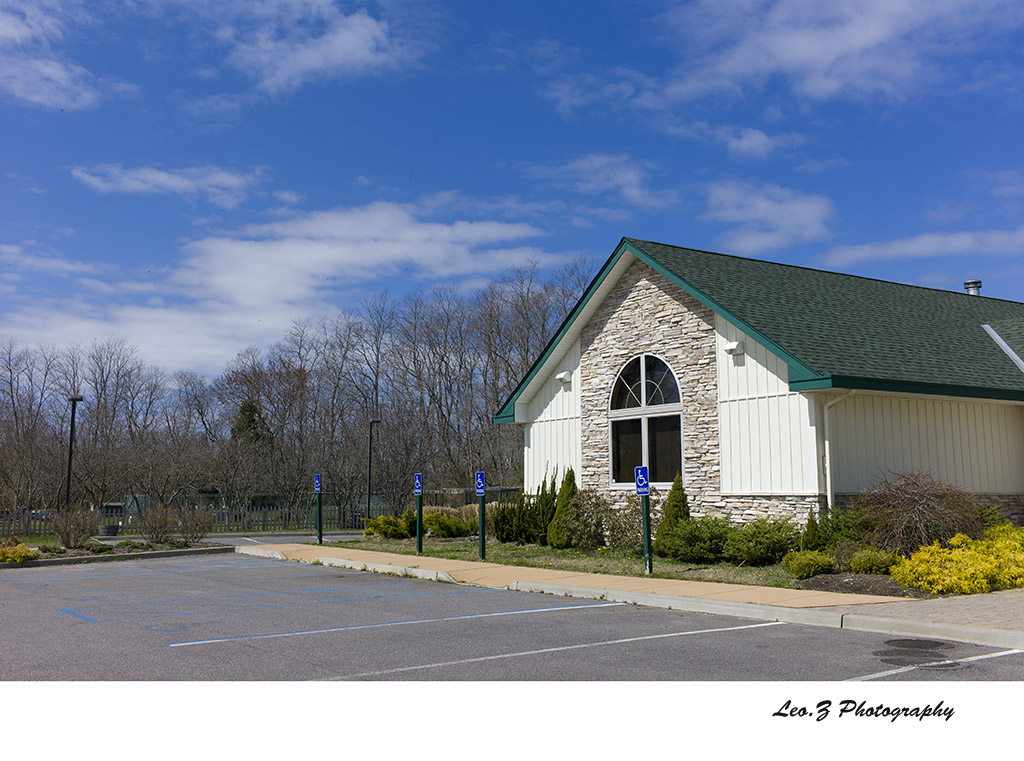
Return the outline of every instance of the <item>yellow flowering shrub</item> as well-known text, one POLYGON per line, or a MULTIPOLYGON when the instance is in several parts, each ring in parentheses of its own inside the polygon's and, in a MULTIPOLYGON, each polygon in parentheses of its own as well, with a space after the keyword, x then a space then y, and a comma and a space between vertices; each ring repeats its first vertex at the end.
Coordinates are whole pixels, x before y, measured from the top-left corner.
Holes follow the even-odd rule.
POLYGON ((1024 528, 1014 528, 1007 523, 990 529, 983 540, 972 539, 962 534, 955 535, 944 547, 938 542, 920 549, 909 558, 904 558, 892 569, 891 578, 899 584, 939 594, 965 594, 986 593, 995 588, 1007 588, 1024 587, 1024 528))
POLYGON ((38 556, 36 552, 28 548, 25 544, 20 543, 12 547, 0 547, 0 562, 15 563, 19 563, 36 559, 38 556))

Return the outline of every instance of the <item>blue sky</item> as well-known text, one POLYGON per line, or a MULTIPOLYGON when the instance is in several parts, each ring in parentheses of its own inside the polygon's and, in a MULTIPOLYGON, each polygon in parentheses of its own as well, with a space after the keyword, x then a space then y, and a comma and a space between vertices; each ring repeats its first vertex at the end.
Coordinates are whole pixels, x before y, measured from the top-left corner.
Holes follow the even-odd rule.
POLYGON ((528 259, 547 269, 582 254, 598 264, 627 236, 953 290, 971 277, 984 280, 983 295, 1020 300, 1024 271, 1024 146, 1021 139, 1024 6, 1018 2, 730 0, 686 2, 553 2, 254 0, 0 1, 0 339, 63 344, 125 336, 151 364, 215 374, 244 347, 280 341, 293 320, 354 307, 383 288, 396 296, 443 281, 473 290, 528 259))

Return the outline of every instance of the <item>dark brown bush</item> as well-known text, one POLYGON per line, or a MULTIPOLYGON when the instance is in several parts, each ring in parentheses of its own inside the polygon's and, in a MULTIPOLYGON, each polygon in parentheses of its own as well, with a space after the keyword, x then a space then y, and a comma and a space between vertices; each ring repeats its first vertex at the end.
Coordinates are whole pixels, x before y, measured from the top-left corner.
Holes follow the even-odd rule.
POLYGON ((878 548, 908 556, 923 546, 948 540, 958 533, 981 539, 989 522, 984 508, 971 495, 948 483, 937 481, 928 474, 921 472, 909 472, 884 479, 870 491, 863 494, 856 507, 863 521, 871 543, 878 548))

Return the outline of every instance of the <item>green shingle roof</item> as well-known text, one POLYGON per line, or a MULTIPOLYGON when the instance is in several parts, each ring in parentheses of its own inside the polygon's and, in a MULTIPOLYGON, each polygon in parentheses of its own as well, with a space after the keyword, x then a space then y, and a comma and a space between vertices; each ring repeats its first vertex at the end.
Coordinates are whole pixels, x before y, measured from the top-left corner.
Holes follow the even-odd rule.
POLYGON ((978 395, 1024 399, 1024 375, 981 326, 990 323, 1011 346, 1024 344, 1024 303, 1020 303, 689 249, 627 238, 624 242, 675 282, 704 296, 702 301, 714 303, 727 319, 749 327, 817 375, 831 379, 827 384, 812 378, 792 382, 794 389, 819 387, 876 388, 913 391, 936 385, 959 395, 978 395))
POLYGON ((1024 303, 915 286, 632 239, 624 238, 525 378, 494 417, 496 422, 511 422, 515 403, 531 382, 621 257, 630 254, 667 277, 670 281, 779 355, 789 366, 790 389, 797 391, 830 388, 864 389, 1024 401, 1024 374, 982 326, 988 323, 1015 352, 1024 359, 1024 303))

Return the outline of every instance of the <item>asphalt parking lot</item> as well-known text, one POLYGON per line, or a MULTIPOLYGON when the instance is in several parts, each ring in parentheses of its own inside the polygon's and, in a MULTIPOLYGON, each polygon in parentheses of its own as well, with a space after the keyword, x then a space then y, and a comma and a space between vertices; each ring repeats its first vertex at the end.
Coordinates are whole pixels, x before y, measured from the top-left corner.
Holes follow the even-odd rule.
POLYGON ((186 681, 476 680, 743 681, 967 681, 1024 679, 1024 653, 966 644, 909 639, 873 634, 441 583, 239 555, 212 556, 7 570, 0 572, 0 607, 3 613, 0 677, 5 680, 186 681))

